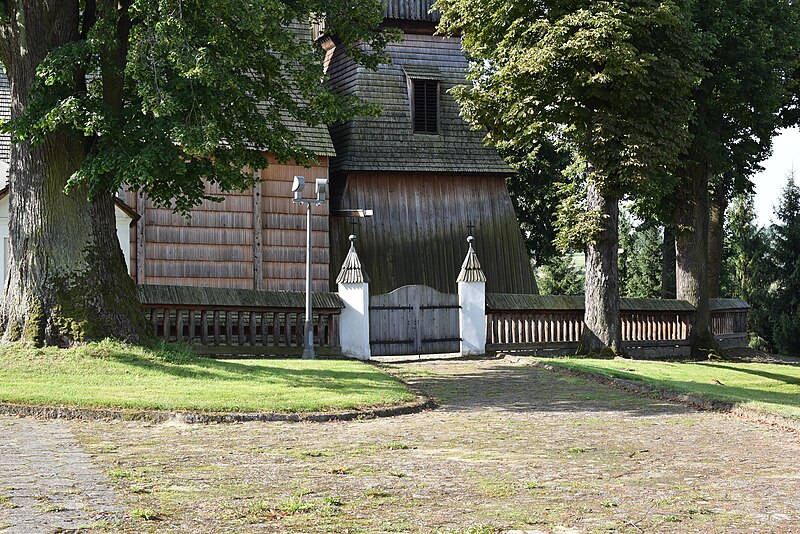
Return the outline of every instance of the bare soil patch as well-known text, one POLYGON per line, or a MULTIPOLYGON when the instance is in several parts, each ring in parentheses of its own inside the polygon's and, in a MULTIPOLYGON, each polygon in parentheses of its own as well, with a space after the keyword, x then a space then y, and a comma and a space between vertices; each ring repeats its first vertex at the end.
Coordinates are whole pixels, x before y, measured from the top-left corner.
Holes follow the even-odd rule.
POLYGON ((127 515, 114 531, 209 532, 491 532, 515 529, 554 532, 569 528, 576 532, 800 532, 800 501, 798 497, 800 442, 797 435, 717 414, 629 394, 591 382, 505 361, 444 361, 385 366, 439 401, 440 409, 386 419, 325 423, 245 423, 226 425, 147 424, 123 421, 58 422, 67 425, 115 486, 127 515))

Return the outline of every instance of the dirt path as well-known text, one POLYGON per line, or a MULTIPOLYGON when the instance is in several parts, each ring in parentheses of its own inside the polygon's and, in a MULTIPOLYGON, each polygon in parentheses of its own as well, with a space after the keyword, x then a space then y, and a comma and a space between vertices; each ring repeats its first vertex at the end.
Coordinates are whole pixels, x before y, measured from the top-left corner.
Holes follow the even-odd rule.
POLYGON ((501 361, 444 361, 390 366, 392 370, 440 400, 442 407, 431 412, 393 418, 328 424, 256 423, 196 426, 178 424, 148 425, 124 422, 56 423, 70 429, 114 481, 128 514, 122 527, 131 532, 445 532, 484 533, 515 529, 545 532, 800 532, 800 443, 799 436, 716 414, 634 396, 588 382, 561 377, 547 371, 501 361))
POLYGON ((52 532, 59 529, 78 529, 84 527, 110 526, 121 520, 123 515, 108 480, 92 462, 90 457, 75 440, 66 423, 55 421, 38 421, 34 419, 16 419, 2 417, 0 421, 0 532, 29 534, 52 532))

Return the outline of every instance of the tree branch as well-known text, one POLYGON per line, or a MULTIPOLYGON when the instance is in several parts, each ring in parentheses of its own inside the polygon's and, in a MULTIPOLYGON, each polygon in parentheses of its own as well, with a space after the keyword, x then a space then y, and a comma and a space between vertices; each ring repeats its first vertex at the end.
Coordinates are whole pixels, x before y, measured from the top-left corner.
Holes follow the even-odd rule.
POLYGON ((86 0, 86 4, 83 17, 81 31, 81 38, 86 39, 90 31, 97 21, 97 9, 96 0, 86 0))

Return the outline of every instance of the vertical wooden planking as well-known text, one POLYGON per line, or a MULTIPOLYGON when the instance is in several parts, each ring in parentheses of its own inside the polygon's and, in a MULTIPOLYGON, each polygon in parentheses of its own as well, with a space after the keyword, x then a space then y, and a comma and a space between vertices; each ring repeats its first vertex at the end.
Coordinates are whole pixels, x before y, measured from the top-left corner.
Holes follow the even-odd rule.
POLYGON ((136 209, 140 217, 136 224, 136 283, 142 285, 147 283, 145 266, 146 256, 145 250, 146 246, 145 240, 146 238, 145 227, 147 219, 147 201, 143 192, 136 195, 136 209))
POLYGON ((171 335, 171 323, 170 319, 171 311, 172 310, 164 308, 163 325, 163 337, 166 341, 170 341, 171 335))
POLYGON ((189 313, 188 320, 189 320, 188 341, 191 345, 195 343, 196 331, 196 310, 191 310, 187 313, 189 313))
POLYGON ((176 341, 183 341, 183 325, 184 327, 183 318, 183 311, 177 308, 176 313, 176 341))
POLYGON ((249 312, 250 328, 250 335, 249 344, 252 346, 256 346, 257 342, 258 328, 257 313, 253 311, 249 312))
MULTIPOLYGON (((264 274, 263 239, 263 209, 262 194, 263 184, 259 181, 253 188, 252 192, 253 198, 253 287, 256 291, 265 289, 264 274)), ((259 180, 263 177, 260 169, 254 173, 259 180)))
POLYGON ((208 330, 209 326, 208 321, 208 316, 209 312, 206 310, 202 310, 200 316, 200 340, 202 345, 208 345, 208 330))
POLYGON ((274 331, 274 321, 275 313, 261 313, 261 345, 266 346, 270 344, 276 347, 278 346, 278 342, 275 338, 274 331))
POLYGON ((152 324, 154 335, 158 336, 158 309, 154 308, 151 313, 150 319, 152 324))
POLYGON ((214 345, 219 346, 221 343, 221 337, 220 314, 223 313, 218 310, 213 310, 213 331, 214 345))

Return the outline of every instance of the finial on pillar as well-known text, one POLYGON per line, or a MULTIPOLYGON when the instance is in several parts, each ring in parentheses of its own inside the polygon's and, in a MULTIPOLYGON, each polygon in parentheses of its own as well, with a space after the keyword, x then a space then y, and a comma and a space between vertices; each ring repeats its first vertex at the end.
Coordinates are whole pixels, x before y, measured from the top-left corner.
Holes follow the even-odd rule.
POLYGON ((346 257, 336 280, 337 284, 342 283, 348 284, 363 283, 368 283, 369 279, 355 248, 356 235, 352 234, 348 236, 351 243, 350 249, 346 257))
POLYGON ((473 243, 476 239, 471 235, 467 237, 467 241, 469 244, 469 248, 460 273, 457 279, 457 282, 485 282, 486 278, 479 261, 476 253, 473 247, 473 243))

